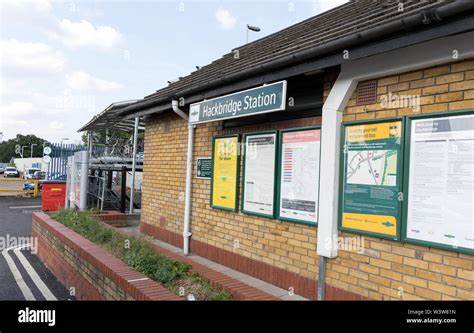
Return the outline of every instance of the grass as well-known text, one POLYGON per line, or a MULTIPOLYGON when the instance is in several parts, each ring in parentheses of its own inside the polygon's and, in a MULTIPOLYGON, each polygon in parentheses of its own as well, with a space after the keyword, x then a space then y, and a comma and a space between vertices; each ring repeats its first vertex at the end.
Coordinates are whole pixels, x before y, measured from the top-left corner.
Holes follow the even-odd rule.
POLYGON ((135 270, 160 283, 169 290, 180 296, 187 296, 191 294, 198 300, 229 300, 232 298, 230 294, 219 289, 214 288, 204 279, 192 270, 191 266, 180 261, 172 260, 167 257, 156 252, 153 248, 143 236, 138 237, 130 236, 128 237, 102 224, 92 211, 81 212, 69 209, 64 209, 50 214, 52 218, 85 237, 94 243, 99 245, 110 252, 135 270))

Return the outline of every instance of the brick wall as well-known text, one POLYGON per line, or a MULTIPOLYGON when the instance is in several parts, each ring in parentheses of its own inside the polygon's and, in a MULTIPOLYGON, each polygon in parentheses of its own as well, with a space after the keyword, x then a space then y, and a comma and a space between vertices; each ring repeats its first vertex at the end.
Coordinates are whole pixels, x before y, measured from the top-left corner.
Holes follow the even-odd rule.
MULTIPOLYGON (((210 181, 195 178, 193 173, 192 196, 191 251, 285 288, 292 288, 297 293, 314 298, 318 268, 318 258, 316 254, 317 232, 315 227, 217 210, 209 208, 210 181), (239 244, 238 249, 234 246, 236 239, 239 244)), ((329 260, 327 268, 328 299, 474 299, 474 256, 368 237, 364 237, 364 253, 341 251, 338 258, 329 260)), ((182 246, 182 226, 183 222, 187 128, 186 123, 175 115, 168 113, 154 117, 147 122, 145 138, 145 158, 142 207, 142 230, 177 246, 182 246)), ((382 107, 380 101, 385 93, 420 96, 421 107, 419 111, 423 113, 474 108, 474 59, 379 79, 377 80, 378 102, 370 105, 356 105, 355 95, 351 99, 344 113, 344 121, 401 116, 417 112, 409 108, 387 109, 382 107)), ((199 125, 196 129, 194 159, 212 155, 212 137, 216 135, 307 126, 321 123, 319 117, 309 118, 224 131, 220 122, 199 125)), ((324 97, 331 89, 330 79, 325 81, 324 97)), ((354 234, 341 233, 341 236, 354 237, 354 234)))
MULTIPOLYGON (((339 257, 328 262, 327 282, 333 286, 375 299, 400 299, 403 294, 403 299, 428 299, 439 300, 462 299, 474 300, 474 256, 387 240, 366 237, 364 254, 359 254, 340 251, 339 257)), ((446 112, 463 109, 474 108, 474 59, 463 61, 383 78, 377 79, 377 103, 364 105, 356 105, 356 93, 352 96, 344 113, 344 121, 396 117, 421 113, 446 112), (400 96, 419 96, 421 108, 384 108, 381 103, 389 93, 400 96)), ((345 233, 341 236, 352 236, 345 233)))
POLYGON ((92 300, 182 300, 178 296, 172 293, 156 282, 151 280, 142 274, 133 270, 111 254, 78 234, 52 219, 44 213, 33 213, 32 236, 38 238, 38 256, 66 288, 74 291, 74 295, 77 299, 92 300))

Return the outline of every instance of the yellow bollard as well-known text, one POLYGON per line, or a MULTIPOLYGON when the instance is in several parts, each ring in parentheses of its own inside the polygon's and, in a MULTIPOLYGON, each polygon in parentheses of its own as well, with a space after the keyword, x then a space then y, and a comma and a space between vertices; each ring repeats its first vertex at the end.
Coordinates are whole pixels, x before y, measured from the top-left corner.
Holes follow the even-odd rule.
POLYGON ((38 180, 34 180, 34 189, 33 196, 35 199, 38 195, 39 189, 39 185, 38 180))

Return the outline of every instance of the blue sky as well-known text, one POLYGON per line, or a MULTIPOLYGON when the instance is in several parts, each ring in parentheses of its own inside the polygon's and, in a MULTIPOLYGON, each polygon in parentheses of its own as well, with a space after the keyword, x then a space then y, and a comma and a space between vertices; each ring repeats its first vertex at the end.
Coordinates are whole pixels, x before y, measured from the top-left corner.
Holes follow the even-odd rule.
POLYGON ((72 143, 80 139, 77 129, 113 102, 139 98, 167 85, 167 81, 186 75, 195 69, 220 57, 232 49, 245 43, 247 23, 258 26, 262 29, 260 33, 250 33, 250 41, 260 38, 341 4, 345 0, 293 1, 140 1, 0 0, 1 23, 0 28, 1 75, 0 98, 0 130, 3 134, 3 140, 9 139, 18 134, 34 134, 54 142, 68 137, 72 143))

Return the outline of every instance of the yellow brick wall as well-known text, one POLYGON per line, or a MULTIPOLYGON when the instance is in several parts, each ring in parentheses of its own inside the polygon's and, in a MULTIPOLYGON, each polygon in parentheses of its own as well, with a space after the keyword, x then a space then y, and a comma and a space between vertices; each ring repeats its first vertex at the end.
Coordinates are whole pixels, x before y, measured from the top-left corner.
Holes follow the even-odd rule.
POLYGON ((141 222, 156 225, 175 232, 182 234, 182 225, 184 210, 185 173, 186 165, 185 161, 187 140, 187 125, 182 119, 171 113, 156 117, 147 123, 145 134, 145 147, 144 168, 142 188, 142 211, 141 222))
MULTIPOLYGON (((341 250, 339 258, 330 260, 328 264, 328 284, 374 299, 430 299, 439 300, 462 299, 474 300, 474 256, 387 240, 365 237, 365 250, 362 255, 341 250)), ((356 93, 352 96, 344 113, 344 121, 393 117, 421 113, 444 112, 474 108, 474 59, 468 60, 377 79, 377 103, 368 105, 356 105, 356 93), (407 95, 420 96, 421 110, 410 108, 385 109, 381 105, 382 97, 390 92, 394 95, 407 95)), ((343 232, 341 236, 355 236, 343 232)))
MULTIPOLYGON (((365 236, 365 248, 363 253, 340 251, 340 257, 328 261, 327 272, 327 283, 331 286, 374 299, 474 299, 474 289, 473 256, 374 238, 365 236)), ((317 229, 313 227, 237 213, 231 213, 209 208, 210 181, 195 178, 193 173, 192 196, 193 200, 191 225, 192 239, 313 279, 317 279, 318 259, 315 249, 317 240, 317 229), (236 240, 240 243, 238 249, 234 245, 236 240)), ((186 123, 174 114, 157 115, 147 122, 145 140, 145 157, 142 205, 142 222, 162 227, 167 230, 181 234, 183 222, 187 128, 186 123)), ((383 94, 420 95, 421 113, 474 108, 474 60, 471 60, 378 79, 378 103, 358 106, 354 95, 344 113, 344 121, 401 116, 414 113, 412 109, 384 109, 379 105, 383 94)), ((212 137, 223 133, 222 124, 218 122, 196 126, 194 160, 198 157, 212 156, 212 137)), ((330 83, 325 82, 324 96, 329 95, 330 83)), ((341 233, 341 236, 354 237, 354 234, 341 233)))

